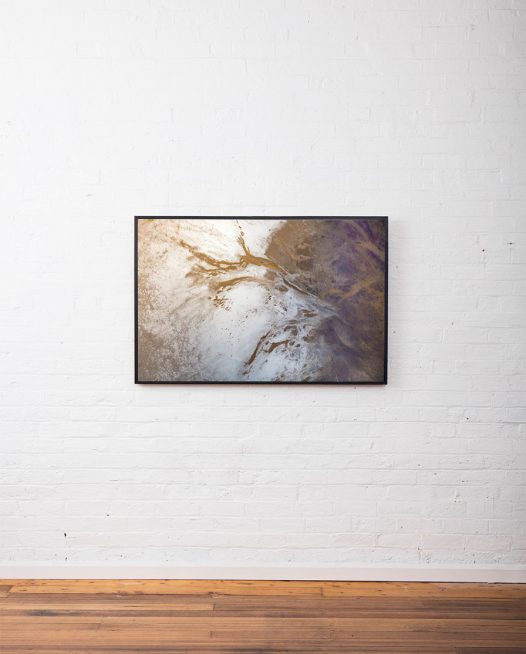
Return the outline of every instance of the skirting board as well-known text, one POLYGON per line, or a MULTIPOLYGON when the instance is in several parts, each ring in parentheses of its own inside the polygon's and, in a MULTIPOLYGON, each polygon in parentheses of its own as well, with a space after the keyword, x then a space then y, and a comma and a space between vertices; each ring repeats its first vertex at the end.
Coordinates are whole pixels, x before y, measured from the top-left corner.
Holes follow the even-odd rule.
POLYGON ((517 566, 419 566, 415 567, 395 566, 378 566, 370 565, 337 567, 277 567, 261 566, 245 567, 171 566, 77 565, 42 565, 13 563, 0 565, 0 579, 183 579, 274 580, 353 581, 444 582, 526 583, 526 568, 517 566))

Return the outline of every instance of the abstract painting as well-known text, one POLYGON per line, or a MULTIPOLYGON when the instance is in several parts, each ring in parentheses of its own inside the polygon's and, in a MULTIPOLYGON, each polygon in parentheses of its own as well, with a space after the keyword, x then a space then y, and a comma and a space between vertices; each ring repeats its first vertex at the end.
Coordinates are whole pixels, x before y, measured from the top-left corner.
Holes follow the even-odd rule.
POLYGON ((137 217, 135 238, 136 383, 313 383, 386 384, 387 218, 299 217, 270 218, 242 217, 137 217))

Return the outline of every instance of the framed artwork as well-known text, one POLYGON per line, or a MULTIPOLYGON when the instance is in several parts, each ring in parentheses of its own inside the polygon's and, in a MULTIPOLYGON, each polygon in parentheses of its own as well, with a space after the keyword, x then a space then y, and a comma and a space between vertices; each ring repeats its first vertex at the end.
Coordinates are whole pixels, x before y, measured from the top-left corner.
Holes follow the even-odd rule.
POLYGON ((145 217, 135 218, 135 383, 146 384, 241 383, 332 384, 386 384, 387 375, 387 217, 145 217))

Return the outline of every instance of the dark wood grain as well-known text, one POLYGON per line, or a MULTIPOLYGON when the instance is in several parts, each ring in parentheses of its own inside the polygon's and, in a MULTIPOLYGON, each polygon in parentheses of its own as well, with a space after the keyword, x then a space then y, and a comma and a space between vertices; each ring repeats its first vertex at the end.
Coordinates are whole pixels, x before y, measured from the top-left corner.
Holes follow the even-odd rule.
POLYGON ((526 586, 507 584, 446 584, 424 583, 323 582, 124 580, 115 581, 101 580, 0 580, 0 653, 5 654, 37 653, 48 654, 139 654, 170 653, 205 654, 274 654, 318 652, 324 654, 526 654, 526 586))

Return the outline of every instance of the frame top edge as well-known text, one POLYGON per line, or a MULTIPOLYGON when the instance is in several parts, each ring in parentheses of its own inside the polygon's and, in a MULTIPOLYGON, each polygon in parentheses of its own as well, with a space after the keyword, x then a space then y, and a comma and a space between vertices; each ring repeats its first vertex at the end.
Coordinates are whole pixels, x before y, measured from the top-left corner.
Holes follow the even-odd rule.
POLYGON ((344 220, 380 220, 387 221, 389 216, 345 216, 323 215, 278 216, 265 216, 261 215, 241 216, 212 216, 190 215, 164 216, 155 216, 139 215, 134 216, 135 220, 140 220, 153 219, 157 220, 168 219, 222 219, 227 220, 248 219, 271 220, 307 219, 344 220))

